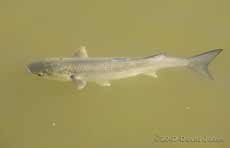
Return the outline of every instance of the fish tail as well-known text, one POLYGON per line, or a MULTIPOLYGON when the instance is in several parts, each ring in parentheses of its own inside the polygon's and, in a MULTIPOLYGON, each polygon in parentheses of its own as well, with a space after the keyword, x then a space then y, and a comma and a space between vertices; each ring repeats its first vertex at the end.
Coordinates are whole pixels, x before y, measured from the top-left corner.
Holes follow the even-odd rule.
POLYGON ((210 51, 191 57, 188 58, 189 62, 188 67, 199 73, 204 76, 212 80, 214 79, 210 72, 209 73, 208 66, 215 57, 223 51, 223 49, 215 49, 210 51))

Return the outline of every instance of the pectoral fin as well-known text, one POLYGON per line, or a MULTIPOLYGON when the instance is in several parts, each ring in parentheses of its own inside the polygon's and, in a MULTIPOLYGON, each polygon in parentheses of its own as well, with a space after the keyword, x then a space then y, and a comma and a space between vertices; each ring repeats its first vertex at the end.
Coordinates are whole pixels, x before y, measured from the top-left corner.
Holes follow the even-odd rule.
POLYGON ((81 46, 79 50, 78 52, 77 50, 76 54, 75 52, 73 56, 76 57, 87 58, 88 56, 86 49, 86 47, 85 46, 81 46))
POLYGON ((97 81, 96 83, 101 86, 112 86, 110 85, 112 84, 107 81, 97 81))
POLYGON ((150 76, 156 78, 159 76, 155 73, 157 72, 148 72, 143 74, 146 74, 144 75, 150 76))
POLYGON ((83 80, 76 78, 73 74, 71 77, 72 81, 76 84, 78 90, 80 90, 84 88, 87 84, 87 82, 83 80))

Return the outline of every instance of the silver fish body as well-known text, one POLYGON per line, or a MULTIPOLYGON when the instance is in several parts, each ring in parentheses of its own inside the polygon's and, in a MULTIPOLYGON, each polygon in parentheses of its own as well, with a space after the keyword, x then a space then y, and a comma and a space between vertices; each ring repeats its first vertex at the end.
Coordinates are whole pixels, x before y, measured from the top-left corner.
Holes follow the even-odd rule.
POLYGON ((74 81, 77 85, 78 89, 81 89, 85 87, 88 81, 93 81, 103 86, 110 86, 110 81, 120 79, 131 77, 138 75, 143 74, 150 76, 157 77, 156 72, 162 69, 170 68, 175 67, 189 67, 194 69, 202 74, 212 78, 208 71, 207 66, 212 59, 222 51, 222 49, 216 49, 200 55, 189 58, 181 58, 171 57, 161 54, 146 57, 124 58, 126 57, 114 58, 89 58, 85 48, 81 48, 73 57, 69 58, 53 58, 35 62, 32 63, 27 66, 28 71, 32 73, 41 77, 52 79, 68 81, 74 81))

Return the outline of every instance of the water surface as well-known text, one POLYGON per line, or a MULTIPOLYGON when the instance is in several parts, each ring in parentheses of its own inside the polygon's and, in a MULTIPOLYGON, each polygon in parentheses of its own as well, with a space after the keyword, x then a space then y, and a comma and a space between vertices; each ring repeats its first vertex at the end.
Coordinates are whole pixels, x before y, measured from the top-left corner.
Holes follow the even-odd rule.
POLYGON ((141 1, 123 0, 110 1, 102 0, 93 1, 85 0, 69 0, 65 1, 45 0, 2 0, 0 4, 0 63, 1 67, 0 88, 0 148, 61 148, 65 147, 72 148, 80 147, 97 148, 119 147, 123 148, 184 147, 228 147, 230 138, 229 127, 229 100, 230 72, 229 68, 230 30, 230 18, 229 1, 209 0, 196 1, 192 0, 167 0, 157 1, 145 0, 141 1), (69 57, 82 45, 87 46, 89 56, 128 56, 132 57, 150 55, 164 52, 170 55, 184 57, 193 55, 217 48, 225 48, 224 52, 211 64, 210 68, 216 80, 209 81, 187 69, 173 69, 161 71, 158 79, 142 76, 112 82, 112 87, 102 87, 90 82, 84 91, 77 91, 73 84, 54 81, 48 81, 30 75, 25 71, 25 67, 30 61, 50 57, 69 57), (155 140, 159 136, 186 136, 190 137, 205 136, 224 138, 224 142, 201 143, 193 142, 182 143, 178 142, 163 143, 155 140))

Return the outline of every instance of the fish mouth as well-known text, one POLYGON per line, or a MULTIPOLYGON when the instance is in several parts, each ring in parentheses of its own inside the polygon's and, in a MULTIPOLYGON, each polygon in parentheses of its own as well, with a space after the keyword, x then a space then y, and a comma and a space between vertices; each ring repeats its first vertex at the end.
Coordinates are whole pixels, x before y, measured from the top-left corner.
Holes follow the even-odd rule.
POLYGON ((26 72, 30 74, 32 74, 31 70, 27 67, 29 66, 26 66, 26 72))

